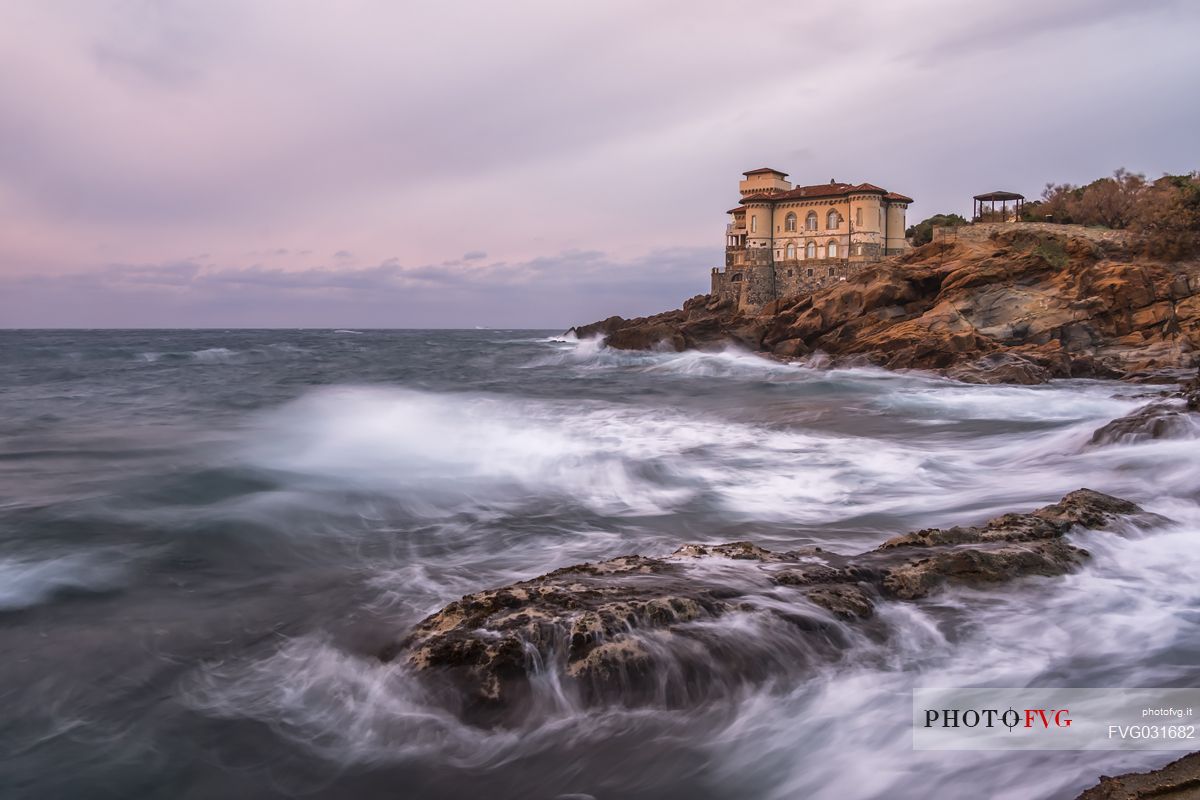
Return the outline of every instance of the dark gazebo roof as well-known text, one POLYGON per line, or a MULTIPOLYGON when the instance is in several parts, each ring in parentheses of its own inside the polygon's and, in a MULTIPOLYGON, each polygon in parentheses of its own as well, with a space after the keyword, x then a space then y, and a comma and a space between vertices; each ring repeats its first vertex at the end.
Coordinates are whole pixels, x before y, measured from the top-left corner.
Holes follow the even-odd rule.
POLYGON ((1025 200, 1024 196, 1018 193, 1003 191, 994 191, 992 192, 976 195, 972 198, 978 201, 996 201, 1025 200))

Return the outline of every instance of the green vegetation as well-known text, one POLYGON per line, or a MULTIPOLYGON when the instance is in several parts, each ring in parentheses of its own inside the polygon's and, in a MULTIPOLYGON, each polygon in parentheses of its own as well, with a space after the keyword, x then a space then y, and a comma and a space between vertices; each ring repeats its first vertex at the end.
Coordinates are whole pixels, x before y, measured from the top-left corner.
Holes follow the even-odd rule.
POLYGON ((934 227, 953 227, 967 224, 967 220, 958 214, 936 214, 906 229, 906 236, 911 242, 913 246, 920 246, 932 241, 934 227))
POLYGON ((1049 265, 1060 271, 1068 265, 1068 256, 1062 241, 1056 238, 1045 238, 1039 242, 1033 253, 1041 258, 1049 265))

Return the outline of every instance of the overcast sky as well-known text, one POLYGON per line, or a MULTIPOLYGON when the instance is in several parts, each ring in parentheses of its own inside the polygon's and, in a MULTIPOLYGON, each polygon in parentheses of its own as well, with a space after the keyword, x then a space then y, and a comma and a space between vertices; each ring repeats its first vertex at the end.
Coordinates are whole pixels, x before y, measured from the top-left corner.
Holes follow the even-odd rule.
POLYGON ((909 222, 946 210, 969 214, 972 193, 1001 188, 1036 197, 1046 182, 1085 182, 1122 166, 1151 175, 1199 169, 1200 3, 1183 0, 1006 0, 996 3, 673 0, 407 2, 0 0, 0 327, 551 327, 664 310, 707 290, 709 269, 720 262, 724 226, 741 171, 767 165, 785 170, 799 183, 868 181, 914 197, 909 222))

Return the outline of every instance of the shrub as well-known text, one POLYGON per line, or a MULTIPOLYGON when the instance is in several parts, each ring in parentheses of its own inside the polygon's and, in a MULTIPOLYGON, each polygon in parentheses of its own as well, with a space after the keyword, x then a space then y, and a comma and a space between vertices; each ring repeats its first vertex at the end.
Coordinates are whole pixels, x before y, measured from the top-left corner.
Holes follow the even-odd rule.
POLYGON ((936 214, 908 228, 906 232, 906 236, 914 247, 922 245, 932 241, 934 227, 953 227, 967 224, 967 220, 958 214, 936 214))

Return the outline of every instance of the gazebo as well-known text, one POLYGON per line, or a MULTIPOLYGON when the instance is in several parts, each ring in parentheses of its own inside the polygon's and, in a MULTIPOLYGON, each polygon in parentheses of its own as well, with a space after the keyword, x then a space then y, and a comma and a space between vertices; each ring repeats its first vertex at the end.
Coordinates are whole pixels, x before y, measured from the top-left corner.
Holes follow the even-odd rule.
POLYGON ((984 214, 986 204, 990 203, 989 211, 993 216, 997 210, 995 206, 998 201, 1002 204, 1000 211, 1002 221, 1009 221, 1008 202, 1014 201, 1013 221, 1019 220, 1022 206, 1025 200, 1023 195, 1016 193, 1004 191, 995 191, 974 196, 972 222, 981 221, 984 214))

